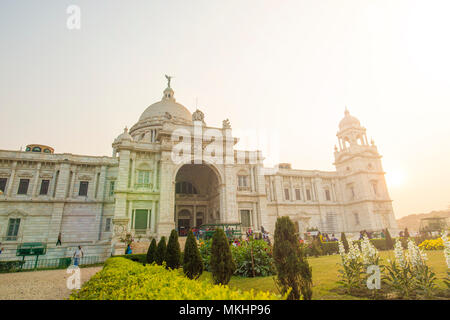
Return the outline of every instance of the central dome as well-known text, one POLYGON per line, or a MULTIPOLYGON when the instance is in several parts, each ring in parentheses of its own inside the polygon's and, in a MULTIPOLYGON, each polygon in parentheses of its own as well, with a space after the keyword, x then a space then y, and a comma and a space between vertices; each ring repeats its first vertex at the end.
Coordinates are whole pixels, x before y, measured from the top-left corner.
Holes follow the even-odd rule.
POLYGON ((155 103, 151 105, 144 111, 138 121, 148 120, 152 118, 165 116, 168 114, 172 117, 176 119, 181 119, 189 121, 192 121, 192 116, 190 112, 187 108, 180 104, 175 101, 174 95, 174 91, 169 87, 164 90, 164 95, 161 101, 155 103))

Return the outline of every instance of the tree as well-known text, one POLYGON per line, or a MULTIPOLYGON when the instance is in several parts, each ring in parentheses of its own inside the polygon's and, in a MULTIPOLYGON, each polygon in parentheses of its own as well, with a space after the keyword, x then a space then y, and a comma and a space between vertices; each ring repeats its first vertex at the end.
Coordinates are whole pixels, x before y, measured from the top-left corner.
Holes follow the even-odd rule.
POLYGON ((386 247, 387 250, 392 250, 394 247, 394 243, 392 238, 388 229, 386 227, 385 231, 385 235, 386 247))
POLYGON ((183 260, 183 271, 186 276, 190 279, 196 279, 202 274, 203 270, 203 262, 194 236, 192 231, 190 230, 188 233, 187 239, 185 244, 183 260))
POLYGON ((341 235, 341 240, 343 244, 345 251, 346 252, 348 252, 349 248, 349 246, 348 241, 346 237, 345 232, 342 232, 341 235))
POLYGON ((224 285, 228 283, 235 269, 235 264, 233 260, 231 250, 229 246, 228 240, 223 230, 218 228, 215 232, 212 238, 210 267, 215 285, 216 284, 222 284, 224 285))
POLYGON ((151 263, 155 262, 157 247, 156 240, 154 239, 152 239, 151 243, 148 249, 146 259, 147 263, 151 264, 151 263))
POLYGON ((310 300, 312 296, 312 270, 307 261, 304 250, 300 247, 295 234, 295 226, 289 217, 284 216, 277 219, 275 228, 273 253, 275 265, 277 270, 277 278, 275 281, 282 294, 286 294, 290 288, 291 290, 287 298, 290 300, 297 300, 302 297, 306 300, 310 300))
POLYGON ((175 269, 179 268, 180 264, 180 247, 178 239, 178 235, 176 231, 172 229, 167 246, 166 257, 167 268, 175 269))
POLYGON ((164 236, 162 236, 158 244, 155 257, 155 261, 158 265, 162 265, 165 260, 166 262, 166 241, 164 236))

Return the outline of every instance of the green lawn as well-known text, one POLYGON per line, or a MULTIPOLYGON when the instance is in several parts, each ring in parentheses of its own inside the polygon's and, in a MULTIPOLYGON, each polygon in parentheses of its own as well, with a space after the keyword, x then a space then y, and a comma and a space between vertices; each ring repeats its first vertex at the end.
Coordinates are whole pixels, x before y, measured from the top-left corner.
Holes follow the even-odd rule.
MULTIPOLYGON (((331 255, 333 256, 312 257, 308 259, 309 263, 312 268, 313 280, 313 299, 320 300, 337 300, 362 299, 357 297, 338 293, 333 291, 339 287, 337 283, 339 275, 338 268, 339 270, 340 255, 331 255)), ((269 291, 279 293, 275 285, 273 277, 264 277, 248 278, 233 276, 229 284, 230 287, 245 290, 253 289, 258 290, 269 291)), ((438 279, 437 283, 437 287, 445 290, 446 286, 441 279, 446 277, 447 267, 444 257, 443 250, 438 251, 427 251, 428 260, 428 264, 432 269, 438 279)), ((389 259, 394 260, 393 251, 382 251, 380 254, 384 264, 389 259)), ((210 280, 212 275, 208 272, 204 272, 200 279, 205 279, 210 280)))

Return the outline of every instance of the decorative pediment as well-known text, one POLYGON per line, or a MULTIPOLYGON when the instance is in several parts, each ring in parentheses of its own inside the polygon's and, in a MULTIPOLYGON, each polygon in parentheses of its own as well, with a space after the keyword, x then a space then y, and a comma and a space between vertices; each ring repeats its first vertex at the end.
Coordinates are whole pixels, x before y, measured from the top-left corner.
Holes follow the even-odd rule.
POLYGON ((8 171, 0 171, 0 177, 9 177, 10 176, 10 172, 8 171))
POLYGON ((84 181, 88 180, 92 180, 92 176, 88 175, 83 174, 85 175, 80 175, 78 176, 79 180, 83 180, 84 181))
POLYGON ((40 176, 40 178, 48 179, 52 179, 53 178, 53 174, 51 173, 41 173, 40 176))
POLYGON ((10 211, 5 215, 8 217, 12 216, 19 217, 24 217, 28 216, 28 213, 25 212, 21 210, 17 209, 14 209, 10 211))
POLYGON ((31 178, 33 177, 33 173, 29 172, 20 172, 16 175, 19 177, 24 178, 31 178))

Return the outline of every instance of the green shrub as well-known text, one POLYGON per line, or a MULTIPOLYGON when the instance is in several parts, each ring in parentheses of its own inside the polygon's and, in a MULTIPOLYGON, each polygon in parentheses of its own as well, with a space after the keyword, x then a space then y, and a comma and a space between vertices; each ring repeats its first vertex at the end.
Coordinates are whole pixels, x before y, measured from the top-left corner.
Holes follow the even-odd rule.
POLYGON ((394 243, 392 238, 388 229, 386 227, 385 234, 385 241, 387 250, 393 250, 394 246, 394 243))
POLYGON ((267 276, 275 274, 275 269, 271 249, 264 240, 253 240, 248 243, 246 242, 239 246, 231 246, 232 255, 236 265, 235 275, 247 277, 260 276, 267 276))
POLYGON ((69 299, 72 300, 258 300, 279 299, 282 297, 267 292, 243 291, 230 289, 228 286, 214 285, 205 281, 191 280, 183 276, 179 270, 169 270, 157 265, 142 265, 123 258, 111 258, 106 261, 104 268, 83 285, 81 289, 72 293, 69 299))
POLYGON ((227 238, 223 230, 217 227, 212 239, 210 264, 213 280, 215 284, 222 284, 224 285, 228 283, 235 270, 235 266, 227 238))
POLYGON ((192 231, 190 230, 187 237, 184 250, 183 267, 183 271, 186 276, 190 279, 196 279, 202 274, 203 270, 203 265, 202 258, 199 251, 196 240, 194 236, 192 231))
POLYGON ((180 247, 178 239, 178 235, 176 231, 172 229, 169 239, 166 252, 166 265, 168 268, 175 269, 179 268, 180 264, 180 247))
POLYGON ((165 260, 166 262, 166 241, 164 236, 162 236, 158 244, 155 257, 155 261, 158 265, 162 265, 165 260))
POLYGON ((127 255, 123 255, 113 256, 116 257, 122 257, 133 261, 138 262, 143 264, 146 263, 146 254, 125 254, 127 255))
POLYGON ((302 297, 306 300, 310 300, 312 296, 312 271, 307 261, 305 252, 299 245, 295 232, 295 226, 288 216, 277 218, 275 229, 274 239, 275 239, 273 252, 277 275, 276 283, 282 294, 288 294, 288 299, 293 300, 297 300, 302 297))
POLYGON ((24 261, 19 260, 15 261, 0 261, 0 273, 14 272, 20 270, 22 265, 26 262, 24 261))
POLYGON ((199 251, 203 262, 204 270, 209 271, 211 271, 210 267, 211 249, 212 239, 207 239, 209 240, 200 240, 199 247, 199 251))
POLYGON ((149 246, 146 257, 146 262, 150 264, 154 262, 155 262, 156 256, 157 247, 156 240, 153 238, 150 245, 149 246))
POLYGON ((347 240, 345 232, 342 232, 341 235, 341 239, 340 239, 342 242, 346 253, 347 251, 348 253, 349 247, 348 240, 347 240))

